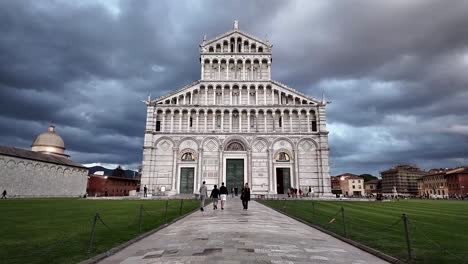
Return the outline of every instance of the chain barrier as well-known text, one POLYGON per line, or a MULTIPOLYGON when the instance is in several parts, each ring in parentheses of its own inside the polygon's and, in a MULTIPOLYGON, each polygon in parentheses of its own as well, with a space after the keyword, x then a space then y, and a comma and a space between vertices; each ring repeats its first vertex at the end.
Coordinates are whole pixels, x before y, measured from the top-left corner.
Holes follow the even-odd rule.
POLYGON ((465 264, 468 263, 468 259, 465 259, 449 251, 441 245, 426 235, 425 232, 421 231, 418 229, 417 229, 415 224, 413 221, 409 221, 409 219, 408 218, 408 222, 413 229, 424 237, 424 240, 423 240, 426 244, 430 244, 426 242, 429 242, 440 250, 447 254, 452 256, 461 261, 463 261, 459 263, 465 264))

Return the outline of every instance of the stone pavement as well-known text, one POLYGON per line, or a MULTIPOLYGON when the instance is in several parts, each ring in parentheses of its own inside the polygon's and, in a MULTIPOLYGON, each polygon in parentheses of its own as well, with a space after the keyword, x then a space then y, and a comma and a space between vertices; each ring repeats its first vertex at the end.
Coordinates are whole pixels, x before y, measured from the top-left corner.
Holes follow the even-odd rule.
POLYGON ((242 205, 239 198, 232 198, 227 201, 226 210, 213 210, 211 205, 205 207, 205 212, 198 211, 175 223, 147 237, 100 262, 101 264, 114 263, 130 264, 157 263, 223 263, 227 264, 246 263, 352 263, 360 264, 369 263, 375 264, 386 262, 372 255, 273 210, 256 202, 250 202, 248 211, 242 210, 242 205))

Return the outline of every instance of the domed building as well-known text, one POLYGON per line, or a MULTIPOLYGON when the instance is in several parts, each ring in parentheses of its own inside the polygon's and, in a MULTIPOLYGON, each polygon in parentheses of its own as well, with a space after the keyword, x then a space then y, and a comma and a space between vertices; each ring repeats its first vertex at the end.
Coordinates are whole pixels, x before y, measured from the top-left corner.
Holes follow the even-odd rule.
POLYGON ((55 130, 55 126, 50 125, 47 131, 43 133, 36 137, 32 144, 32 151, 48 154, 57 155, 66 157, 70 157, 64 153, 65 149, 65 145, 63 139, 57 134, 55 130))
POLYGON ((65 154, 65 145, 64 141, 57 133, 54 126, 50 125, 47 131, 43 132, 34 139, 31 150, 7 146, 0 146, 0 187, 1 191, 6 190, 8 197, 74 197, 83 196, 86 191, 88 169, 82 165, 71 160, 69 155, 65 154))

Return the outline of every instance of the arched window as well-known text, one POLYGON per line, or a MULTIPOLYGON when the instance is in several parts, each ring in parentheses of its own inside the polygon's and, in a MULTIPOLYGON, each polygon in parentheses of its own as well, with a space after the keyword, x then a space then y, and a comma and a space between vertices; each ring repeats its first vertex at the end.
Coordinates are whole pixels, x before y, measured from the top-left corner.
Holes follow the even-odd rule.
POLYGON ((209 48, 209 52, 214 52, 214 48, 212 46, 210 47, 209 48))
POLYGON ((235 141, 230 143, 229 143, 226 148, 227 151, 245 151, 245 148, 242 143, 235 141))
POLYGON ((263 52, 263 47, 259 47, 258 50, 258 52, 263 52))
POLYGON ((193 154, 189 152, 185 153, 184 153, 181 158, 182 161, 194 161, 195 159, 193 154))
POLYGON ((278 162, 288 162, 290 161, 290 157, 287 153, 283 152, 280 152, 276 154, 275 160, 278 162))

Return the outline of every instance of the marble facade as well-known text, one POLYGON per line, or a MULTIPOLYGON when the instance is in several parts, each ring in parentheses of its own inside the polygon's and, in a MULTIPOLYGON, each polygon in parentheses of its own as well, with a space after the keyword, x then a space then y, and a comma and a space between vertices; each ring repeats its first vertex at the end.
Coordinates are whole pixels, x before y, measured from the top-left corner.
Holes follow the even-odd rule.
POLYGON ((284 84, 271 79, 272 45, 267 41, 259 39, 240 30, 235 22, 234 29, 210 40, 204 39, 200 47, 201 79, 154 100, 148 98, 145 102, 147 106, 147 117, 144 143, 141 185, 146 185, 151 193, 164 193, 170 195, 182 193, 197 193, 202 181, 206 181, 209 189, 224 182, 230 187, 246 183, 251 186, 252 194, 272 196, 286 192, 289 187, 300 188, 307 193, 310 186, 316 195, 330 195, 328 132, 326 128, 325 102, 306 95, 284 84))

